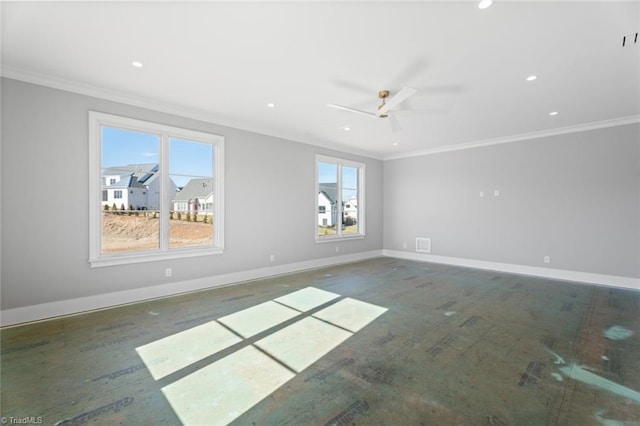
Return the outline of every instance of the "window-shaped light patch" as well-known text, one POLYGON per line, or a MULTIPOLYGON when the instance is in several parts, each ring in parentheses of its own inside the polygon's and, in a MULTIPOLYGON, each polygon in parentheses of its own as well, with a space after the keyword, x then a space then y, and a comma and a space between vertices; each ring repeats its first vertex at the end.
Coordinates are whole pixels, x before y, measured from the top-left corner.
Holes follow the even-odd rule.
POLYGON ((357 332, 389 309, 361 301, 349 298, 345 298, 337 303, 322 310, 314 314, 313 316, 353 332, 357 332))
POLYGON ((218 319, 219 322, 225 325, 243 337, 248 338, 279 324, 292 318, 300 314, 300 312, 271 301, 269 301, 235 313, 218 319))
POLYGON ((195 327, 136 348, 137 351, 155 380, 159 379, 179 370, 193 363, 216 353, 243 340, 213 320, 208 323, 195 327))
POLYGON ((340 295, 327 291, 312 287, 308 287, 275 299, 273 299, 277 302, 302 312, 306 312, 310 310, 326 303, 336 298, 340 297, 340 295))
MULTIPOLYGON (((185 376, 161 389, 183 424, 225 425, 235 420, 296 375, 317 361, 385 312, 386 308, 349 298, 338 302, 260 339, 252 345, 247 340, 245 346, 227 356, 185 376)), ((164 338, 136 349, 154 378, 158 380, 244 340, 238 336, 249 338, 299 316, 304 317, 302 313, 324 305, 341 295, 310 287, 289 294, 164 338)))
POLYGON ((250 345, 161 389, 183 424, 188 425, 226 425, 241 415, 296 375, 251 345, 250 345))
POLYGON ((352 335, 351 333, 311 317, 307 317, 255 343, 255 345, 295 371, 300 372, 318 360, 352 335))

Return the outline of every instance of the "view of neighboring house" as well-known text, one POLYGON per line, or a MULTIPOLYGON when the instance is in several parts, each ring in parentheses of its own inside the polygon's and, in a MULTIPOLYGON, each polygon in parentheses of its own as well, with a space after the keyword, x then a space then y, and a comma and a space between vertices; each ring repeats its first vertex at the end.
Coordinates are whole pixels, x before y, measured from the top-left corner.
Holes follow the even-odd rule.
POLYGON ((345 217, 350 217, 355 220, 357 220, 358 214, 357 209, 358 211, 358 200, 356 195, 353 195, 344 205, 344 213, 345 217))
MULTIPOLYGON (((318 226, 329 227, 334 226, 337 222, 337 207, 336 200, 338 191, 337 190, 336 183, 322 183, 319 185, 318 202, 318 226)), ((357 196, 353 195, 347 202, 343 202, 343 217, 350 217, 357 221, 357 196)))
POLYGON ((334 201, 326 191, 320 191, 318 195, 318 226, 329 227, 334 225, 336 221, 337 210, 336 205, 334 201))
POLYGON ((209 178, 194 178, 189 181, 176 195, 172 201, 173 205, 171 210, 178 212, 194 213, 211 215, 213 208, 213 200, 214 194, 213 189, 213 179, 209 178))
MULTIPOLYGON (((159 165, 156 163, 149 163, 145 164, 131 164, 103 169, 102 174, 102 206, 108 205, 110 208, 114 204, 120 209, 123 204, 126 210, 131 206, 135 210, 157 210, 159 206, 159 193, 160 183, 158 176, 159 165)), ((175 193, 177 188, 175 184, 171 181, 170 193, 175 193)))

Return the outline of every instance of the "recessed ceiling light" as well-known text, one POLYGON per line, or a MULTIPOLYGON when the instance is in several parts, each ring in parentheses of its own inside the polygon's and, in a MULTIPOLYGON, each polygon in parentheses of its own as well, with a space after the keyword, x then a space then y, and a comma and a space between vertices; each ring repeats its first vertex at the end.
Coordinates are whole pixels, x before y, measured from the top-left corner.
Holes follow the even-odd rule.
POLYGON ((538 77, 535 75, 530 75, 525 79, 528 81, 533 81, 537 79, 538 77))
POLYGON ((276 107, 275 106, 275 104, 273 103, 269 103, 268 102, 267 107, 272 108, 276 107))
POLYGON ((400 144, 398 142, 394 142, 393 145, 393 146, 397 146, 400 144))
POLYGON ((556 111, 551 112, 549 114, 550 116, 554 116, 558 115, 558 112, 556 111))
POLYGON ((140 62, 138 61, 134 61, 130 64, 134 67, 138 68, 142 68, 143 66, 144 65, 140 62))
POLYGON ((485 9, 491 6, 493 2, 492 0, 481 0, 478 4, 478 8, 483 9, 485 9))
POLYGON ((350 127, 346 126, 344 127, 344 131, 349 131, 352 129, 350 127))

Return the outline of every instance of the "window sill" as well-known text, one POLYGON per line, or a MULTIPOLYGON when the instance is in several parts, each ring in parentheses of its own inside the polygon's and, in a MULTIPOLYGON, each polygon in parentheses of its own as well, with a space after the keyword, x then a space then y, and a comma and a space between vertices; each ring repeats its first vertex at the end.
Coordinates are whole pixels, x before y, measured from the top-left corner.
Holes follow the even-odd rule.
POLYGON ((316 243, 326 243, 339 241, 354 240, 360 240, 365 238, 365 234, 352 234, 354 235, 340 236, 334 236, 336 235, 328 236, 324 236, 322 237, 316 236, 316 243))
POLYGON ((194 249, 174 250, 170 252, 155 253, 147 252, 136 254, 126 253, 128 254, 117 254, 103 255, 97 258, 90 258, 89 262, 92 268, 132 264, 156 261, 169 260, 184 258, 222 254, 225 249, 219 248, 211 248, 203 249, 194 249))

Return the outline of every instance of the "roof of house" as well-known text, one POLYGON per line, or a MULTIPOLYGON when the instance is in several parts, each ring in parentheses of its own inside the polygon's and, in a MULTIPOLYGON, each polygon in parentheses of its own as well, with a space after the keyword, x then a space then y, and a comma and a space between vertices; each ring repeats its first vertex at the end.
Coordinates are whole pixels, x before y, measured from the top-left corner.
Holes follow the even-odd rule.
POLYGON ((333 182, 331 183, 320 183, 319 186, 319 193, 324 193, 328 199, 333 205, 336 201, 337 197, 337 183, 333 182))
POLYGON ((146 187, 138 181, 137 177, 130 175, 126 174, 122 175, 121 173, 119 181, 113 184, 108 185, 108 188, 113 189, 121 189, 134 187, 141 188, 146 187))
POLYGON ((157 179, 158 175, 159 165, 156 163, 143 163, 141 164, 130 164, 122 166, 117 166, 106 168, 102 171, 103 176, 108 175, 131 175, 136 177, 138 182, 148 185, 154 180, 157 179))
POLYGON ((213 192, 213 179, 209 178, 194 178, 189 181, 176 195, 172 201, 184 201, 193 200, 197 198, 201 200, 208 198, 213 192))

